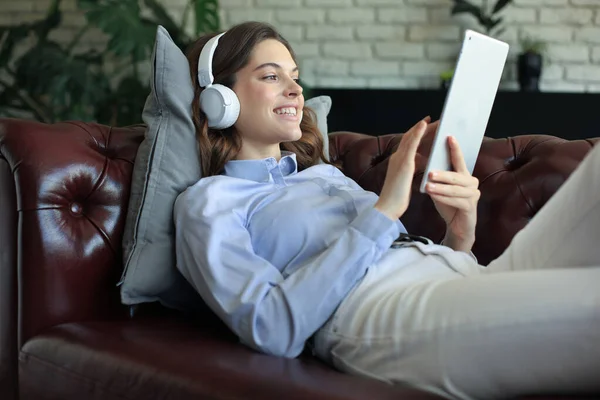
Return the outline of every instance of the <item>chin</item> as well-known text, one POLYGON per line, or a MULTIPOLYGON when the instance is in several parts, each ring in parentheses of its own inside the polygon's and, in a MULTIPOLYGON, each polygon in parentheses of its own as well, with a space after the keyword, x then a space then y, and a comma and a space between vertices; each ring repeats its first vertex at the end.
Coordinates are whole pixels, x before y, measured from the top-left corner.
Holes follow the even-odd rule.
POLYGON ((302 136, 302 132, 300 128, 299 127, 292 130, 289 129, 284 131, 280 131, 279 137, 281 142, 291 142, 299 140, 302 136))
POLYGON ((296 141, 302 138, 302 132, 299 127, 296 131, 295 129, 294 131, 291 136, 293 138, 288 141, 296 141))

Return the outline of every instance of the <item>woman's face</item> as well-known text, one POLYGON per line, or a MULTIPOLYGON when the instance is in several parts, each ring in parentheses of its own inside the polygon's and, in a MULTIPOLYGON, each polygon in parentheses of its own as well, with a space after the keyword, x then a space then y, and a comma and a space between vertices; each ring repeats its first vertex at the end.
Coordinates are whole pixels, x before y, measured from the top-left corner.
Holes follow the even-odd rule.
POLYGON ((235 126, 242 138, 242 153, 247 158, 270 156, 279 151, 279 143, 289 141, 295 141, 301 138, 300 124, 304 102, 301 87, 298 83, 298 68, 287 48, 277 40, 268 39, 259 43, 253 50, 248 64, 236 73, 236 82, 233 88, 240 101, 240 114, 235 126))

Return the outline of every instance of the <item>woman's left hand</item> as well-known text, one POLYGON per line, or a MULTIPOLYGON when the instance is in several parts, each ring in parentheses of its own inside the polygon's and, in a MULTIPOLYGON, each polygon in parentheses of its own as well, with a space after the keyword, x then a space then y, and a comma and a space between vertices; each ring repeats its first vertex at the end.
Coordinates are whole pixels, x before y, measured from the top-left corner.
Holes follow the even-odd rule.
POLYGON ((429 177, 429 182, 426 186, 426 191, 432 199, 438 212, 446 223, 446 234, 443 243, 455 250, 469 252, 475 240, 475 230, 477 219, 477 205, 480 195, 478 179, 472 176, 468 170, 461 150, 457 140, 453 137, 449 137, 448 140, 452 165, 455 171, 431 171, 429 177))

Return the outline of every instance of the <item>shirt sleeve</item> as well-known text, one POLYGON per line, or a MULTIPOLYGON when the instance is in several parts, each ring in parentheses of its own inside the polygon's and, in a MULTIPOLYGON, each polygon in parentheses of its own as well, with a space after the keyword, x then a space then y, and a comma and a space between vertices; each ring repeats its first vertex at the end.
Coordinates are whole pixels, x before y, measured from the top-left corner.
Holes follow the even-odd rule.
MULTIPOLYGON (((356 190, 362 192, 367 192, 355 181, 351 178, 343 174, 339 169, 335 168, 334 171, 334 176, 343 176, 348 186, 354 190, 356 190)), ((401 219, 399 219, 395 222, 398 226, 399 233, 408 233, 407 230, 401 221, 401 219)), ((378 195, 374 193, 369 191, 369 193, 371 193, 378 198, 378 195)))
POLYGON ((285 278, 278 269, 253 251, 250 235, 244 225, 243 218, 231 210, 224 210, 207 215, 198 199, 182 201, 177 200, 175 211, 178 268, 199 293, 207 304, 247 346, 269 354, 287 357, 296 357, 302 352, 305 342, 332 314, 354 285, 364 276, 370 265, 379 260, 399 233, 398 225, 376 209, 371 208, 359 214, 337 240, 324 251, 311 258, 300 268, 285 278))

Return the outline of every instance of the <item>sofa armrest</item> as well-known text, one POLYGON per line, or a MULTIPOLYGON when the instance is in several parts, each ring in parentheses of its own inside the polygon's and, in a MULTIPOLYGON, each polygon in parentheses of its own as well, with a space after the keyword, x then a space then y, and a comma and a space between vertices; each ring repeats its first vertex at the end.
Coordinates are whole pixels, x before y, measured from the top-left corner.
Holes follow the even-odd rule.
MULTIPOLYGON (((548 135, 525 135, 500 139, 484 138, 473 174, 480 182, 481 197, 478 206, 478 221, 473 252, 481 264, 486 265, 501 254, 518 231, 522 229, 564 182, 599 138, 571 141, 548 135)), ((387 170, 387 159, 397 148, 403 134, 391 134, 377 137, 351 132, 335 132, 330 135, 330 153, 332 161, 339 162, 344 172, 365 189, 380 194, 387 170)), ((440 244, 445 232, 445 226, 429 197, 418 191, 432 144, 433 135, 424 137, 416 155, 416 170, 413 182, 411 202, 407 211, 401 219, 411 233, 426 236, 440 244)))
POLYGON ((16 399, 18 394, 17 383, 18 379, 17 358, 18 351, 17 342, 17 309, 18 305, 17 288, 17 228, 16 193, 11 171, 8 162, 2 155, 2 149, 0 145, 0 391, 5 399, 16 399))
POLYGON ((19 349, 26 340, 45 329, 66 322, 114 317, 126 314, 126 308, 121 306, 116 285, 121 271, 121 238, 127 205, 134 158, 144 133, 144 127, 114 128, 98 125, 73 122, 49 124, 13 119, 0 119, 0 166, 3 215, 8 215, 8 223, 2 232, 2 264, 0 298, 2 317, 0 324, 2 344, 16 335, 16 312, 19 320, 17 344, 19 349), (5 332, 5 318, 13 322, 11 332, 5 332), (4 290, 9 285, 12 290, 4 290))

